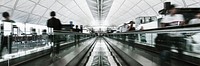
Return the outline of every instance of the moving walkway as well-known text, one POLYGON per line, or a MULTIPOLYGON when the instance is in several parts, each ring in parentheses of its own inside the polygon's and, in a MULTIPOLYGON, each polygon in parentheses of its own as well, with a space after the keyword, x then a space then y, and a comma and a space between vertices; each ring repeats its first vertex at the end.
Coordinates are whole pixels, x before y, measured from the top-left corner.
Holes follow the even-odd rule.
POLYGON ((54 54, 56 45, 50 46, 49 47, 49 48, 38 51, 33 52, 26 55, 20 56, 16 58, 10 58, 4 61, 0 61, 0 65, 7 66, 182 66, 180 65, 189 66, 198 66, 200 65, 199 60, 199 54, 198 50, 199 45, 197 40, 194 38, 199 36, 199 30, 200 30, 198 25, 187 25, 189 26, 184 26, 165 28, 152 29, 148 30, 130 32, 124 33, 102 34, 98 36, 91 34, 76 33, 70 32, 61 31, 53 33, 55 34, 53 43, 59 42, 60 46, 60 50, 59 48, 60 53, 56 55, 54 54), (182 34, 181 38, 184 38, 186 43, 175 40, 168 40, 170 39, 174 39, 174 37, 166 37, 166 35, 179 35, 177 34, 182 34), (195 43, 190 43, 189 40, 192 40, 197 42, 195 43), (166 47, 169 49, 163 49, 160 47, 166 47), (174 44, 181 44, 181 46, 178 46, 174 44), (159 38, 160 34, 163 37, 159 38), (166 45, 166 44, 170 44, 171 45, 166 45), (193 39, 189 38, 193 37, 193 39), (182 52, 179 51, 181 50, 182 52))

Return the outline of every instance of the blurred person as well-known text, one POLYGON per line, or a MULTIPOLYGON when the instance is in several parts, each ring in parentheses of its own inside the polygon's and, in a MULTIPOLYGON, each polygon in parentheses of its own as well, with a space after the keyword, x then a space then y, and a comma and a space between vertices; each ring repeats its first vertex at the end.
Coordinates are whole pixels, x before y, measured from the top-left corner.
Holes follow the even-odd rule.
POLYGON ((134 31, 135 29, 135 27, 133 25, 136 23, 133 21, 131 21, 127 24, 130 24, 130 26, 128 26, 128 31, 134 31))
POLYGON ((73 21, 70 21, 70 31, 73 32, 73 28, 74 24, 73 26, 73 21))
MULTIPOLYGON (((49 19, 47 22, 47 27, 53 28, 54 32, 55 30, 61 30, 62 29, 62 24, 61 23, 60 20, 55 17, 56 16, 56 13, 54 11, 50 12, 50 15, 52 18, 49 19)), ((53 52, 52 55, 54 55, 54 52, 55 52, 55 56, 58 57, 59 51, 60 50, 60 42, 62 41, 60 40, 60 35, 49 36, 51 38, 51 41, 53 41, 53 47, 52 47, 52 51, 53 52), (54 47, 56 47, 54 48, 54 47), (55 49, 55 50, 54 49, 55 49)), ((54 56, 53 57, 54 57, 54 56)))
POLYGON ((48 45, 48 37, 47 30, 45 28, 42 32, 42 39, 44 40, 44 44, 48 45))
MULTIPOLYGON (((170 56, 171 54, 170 55, 171 51, 171 47, 174 46, 176 47, 178 52, 181 58, 181 55, 183 52, 184 47, 183 46, 185 45, 186 41, 184 38, 186 37, 183 34, 179 33, 161 33, 163 34, 158 34, 158 35, 155 40, 156 45, 155 46, 158 50, 159 52, 160 50, 160 54, 161 66, 171 66, 168 64, 166 64, 166 61, 171 62, 170 56)), ((177 13, 177 8, 176 10, 175 5, 170 5, 169 10, 168 9, 169 14, 166 15, 161 21, 161 27, 163 28, 177 26, 183 26, 185 23, 183 16, 184 15, 179 14, 175 14, 177 13)))
MULTIPOLYGON (((5 20, 2 20, 3 24, 1 24, 1 38, 0 36, 1 40, 0 55, 0 58, 2 58, 2 52, 4 47, 6 47, 9 51, 9 53, 11 53, 12 41, 11 42, 12 38, 11 39, 12 35, 5 35, 4 32, 5 34, 4 29, 5 31, 4 25, 5 27, 4 23, 6 22, 11 23, 11 27, 12 25, 11 29, 8 30, 14 30, 13 29, 12 27, 14 26, 12 24, 16 22, 12 20, 11 21, 10 16, 8 12, 3 12, 2 16, 3 16, 5 20), (9 45, 9 46, 8 47, 8 45, 9 45)), ((12 31, 11 32, 10 34, 13 34, 12 31)))
MULTIPOLYGON (((129 24, 125 23, 121 26, 121 32, 127 32, 128 30, 128 25, 129 24)), ((126 35, 121 35, 121 39, 124 41, 126 41, 126 35)))
MULTIPOLYGON (((198 52, 197 53, 199 52, 194 50, 198 50, 198 48, 190 47, 193 45, 198 45, 200 43, 199 36, 200 38, 200 33, 192 32, 194 33, 187 33, 187 37, 188 36, 186 39, 190 41, 187 41, 187 42, 186 46, 187 50, 194 52, 198 52)), ((199 10, 197 14, 196 14, 194 19, 190 20, 188 24, 190 25, 191 24, 200 24, 200 12, 199 10)))
MULTIPOLYGON (((80 36, 78 35, 73 36, 75 37, 75 42, 79 42, 79 40, 80 36)), ((76 25, 74 31, 75 32, 80 32, 80 28, 79 30, 78 25, 76 25)))
POLYGON ((80 32, 83 33, 83 25, 80 25, 80 32))
POLYGON ((176 14, 177 12, 177 8, 176 10, 175 5, 171 5, 168 11, 170 13, 166 15, 161 21, 161 27, 165 27, 176 26, 180 26, 184 25, 185 21, 184 22, 184 18, 182 14, 176 14))
POLYGON ((128 24, 126 23, 125 22, 121 29, 121 32, 127 32, 128 30, 128 24))
POLYGON ((36 29, 34 28, 31 29, 32 33, 31 31, 32 39, 34 41, 36 41, 38 36, 37 35, 36 29))
POLYGON ((10 16, 8 12, 3 12, 2 16, 3 16, 5 20, 1 20, 4 22, 7 22, 14 23, 16 22, 12 20, 11 21, 10 16))
POLYGON ((196 15, 196 18, 193 19, 189 21, 189 24, 200 24, 200 13, 199 11, 196 15))
POLYGON ((152 22, 153 20, 151 16, 149 19, 149 22, 152 22))
MULTIPOLYGON (((128 35, 128 45, 133 46, 131 47, 135 48, 135 43, 134 45, 135 41, 134 43, 135 38, 135 34, 132 34, 128 35)), ((128 26, 128 31, 135 31, 135 24, 134 26, 135 22, 133 21, 131 21, 127 24, 131 24, 128 26)))
MULTIPOLYGON (((180 26, 184 25, 184 20, 183 15, 180 14, 176 14, 177 10, 176 11, 175 5, 171 5, 169 9, 169 14, 164 17, 161 21, 161 23, 162 27, 175 26, 180 26)), ((174 45, 174 46, 178 48, 179 49, 177 49, 179 54, 182 54, 184 49, 184 47, 183 47, 185 43, 185 39, 184 41, 185 36, 181 33, 169 33, 164 35, 167 35, 165 38, 166 41, 169 41, 166 43, 172 42, 170 43, 174 45)), ((166 45, 168 45, 167 43, 166 45)))
POLYGON ((53 28, 55 30, 61 30, 62 29, 62 25, 59 19, 55 18, 56 14, 53 10, 50 14, 50 16, 53 18, 50 18, 47 22, 47 27, 53 28))
POLYGON ((170 43, 168 43, 169 38, 168 37, 166 34, 158 34, 158 35, 155 39, 156 46, 155 44, 156 49, 160 52, 160 66, 171 66, 167 64, 166 65, 166 61, 171 62, 170 59, 170 53, 172 44, 170 43))
POLYGON ((78 25, 76 25, 74 31, 75 32, 79 32, 80 30, 78 27, 78 25))
POLYGON ((38 37, 40 36, 38 36, 35 28, 31 28, 31 32, 32 38, 31 36, 32 40, 31 38, 33 44, 30 44, 31 47, 36 47, 40 44, 36 44, 37 40, 38 42, 38 37))
POLYGON ((47 32, 47 30, 45 28, 42 32, 42 35, 48 35, 47 32))
POLYGON ((139 32, 140 31, 144 30, 144 27, 141 25, 140 25, 136 28, 139 32))

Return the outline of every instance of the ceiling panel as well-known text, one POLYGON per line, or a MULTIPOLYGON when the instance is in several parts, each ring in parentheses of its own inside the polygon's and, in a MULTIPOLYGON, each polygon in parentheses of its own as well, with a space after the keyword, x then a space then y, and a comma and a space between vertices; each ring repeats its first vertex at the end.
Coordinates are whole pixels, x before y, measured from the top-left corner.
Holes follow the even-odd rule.
POLYGON ((156 10, 156 12, 151 8, 145 11, 145 13, 149 15, 147 16, 153 16, 158 15, 157 12, 156 10))
POLYGON ((39 22, 36 24, 46 25, 48 18, 41 18, 39 22))
POLYGON ((57 2, 56 2, 49 8, 52 9, 53 11, 57 11, 60 10, 63 6, 57 2))
POLYGON ((33 10, 33 14, 39 15, 42 16, 45 12, 47 9, 46 8, 39 5, 36 5, 35 9, 33 10))
POLYGON ((63 3, 61 4, 66 5, 73 1, 74 0, 58 0, 58 2, 63 3))
POLYGON ((19 21, 23 23, 26 22, 27 19, 29 14, 27 13, 15 10, 13 14, 12 19, 17 22, 19 21))
MULTIPOLYGON (((98 14, 101 13, 97 10, 99 10, 98 5, 100 3, 96 2, 99 0, 0 0, 0 14, 3 12, 7 11, 10 13, 13 20, 21 22, 26 22, 35 24, 46 25, 46 21, 50 18, 50 15, 49 15, 52 10, 57 12, 57 16, 56 17, 60 19, 63 23, 69 23, 69 21, 74 21, 74 23, 78 24, 89 25, 96 24, 100 24, 99 21, 95 21, 95 18, 99 18, 98 14), (91 23, 91 22, 95 22, 96 23, 91 23)), ((106 20, 106 21, 101 23, 109 22, 109 24, 121 24, 128 21, 133 20, 137 17, 140 16, 155 16, 159 15, 157 12, 163 8, 163 3, 166 2, 172 2, 170 3, 175 4, 179 7, 200 7, 200 0, 101 0, 102 2, 101 14, 101 18, 106 20)), ((0 17, 1 21, 3 19, 1 15, 0 17)))
POLYGON ((19 10, 27 12, 31 12, 33 9, 35 5, 36 4, 32 2, 27 0, 19 0, 17 6, 16 4, 16 9, 19 10))
POLYGON ((36 3, 40 1, 41 0, 29 0, 35 2, 36 2, 36 3))
POLYGON ((41 17, 36 15, 30 15, 30 16, 27 20, 28 23, 32 23, 35 24, 39 22, 37 21, 39 21, 41 17))
POLYGON ((54 4, 55 0, 40 0, 39 3, 39 4, 48 8, 52 6, 54 4))
POLYGON ((143 10, 145 10, 151 7, 144 1, 141 1, 140 4, 139 2, 137 6, 141 8, 143 10))
POLYGON ((6 6, 7 7, 14 8, 14 6, 17 2, 17 0, 0 0, 0 5, 6 6))
POLYGON ((151 6, 153 6, 159 3, 161 3, 161 0, 143 0, 151 6))

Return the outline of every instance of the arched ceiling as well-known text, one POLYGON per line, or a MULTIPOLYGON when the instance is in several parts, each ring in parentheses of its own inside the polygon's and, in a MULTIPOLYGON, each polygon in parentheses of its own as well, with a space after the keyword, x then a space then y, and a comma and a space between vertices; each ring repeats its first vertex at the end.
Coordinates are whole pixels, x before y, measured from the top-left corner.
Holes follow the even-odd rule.
MULTIPOLYGON (((73 21, 76 24, 81 24, 85 25, 94 20, 89 8, 85 0, 0 0, 0 14, 6 11, 10 13, 13 20, 20 22, 29 23, 35 24, 46 25, 46 20, 50 18, 49 13, 52 11, 56 11, 57 15, 56 17, 60 19, 62 22, 63 23, 69 23, 69 21, 73 21)), ((1 19, 3 19, 1 15, 0 18, 1 19)))
POLYGON ((106 18, 109 12, 113 2, 113 0, 86 0, 88 4, 88 5, 90 8, 92 14, 94 18, 97 22, 99 22, 100 25, 103 21, 105 21, 106 18))
POLYGON ((164 8, 164 7, 163 3, 166 2, 171 2, 172 4, 176 4, 178 8, 179 7, 196 7, 200 8, 200 0, 114 0, 113 4, 106 20, 107 21, 111 23, 109 24, 116 25, 123 24, 125 22, 129 22, 130 20, 134 20, 136 17, 141 16, 159 16, 158 11, 164 8))
MULTIPOLYGON (((100 23, 105 23, 111 25, 118 25, 131 20, 139 16, 156 16, 160 15, 157 12, 163 8, 163 3, 166 2, 170 2, 173 4, 177 4, 179 8, 180 7, 199 7, 200 9, 200 0, 0 0, 0 14, 6 11, 10 13, 13 20, 18 21, 16 22, 30 23, 35 24, 46 25, 46 21, 50 18, 49 14, 52 10, 57 12, 57 16, 62 22, 63 23, 69 23, 69 21, 73 21, 76 24, 88 25, 97 24, 101 24, 97 21, 98 19, 96 18, 99 18, 97 10, 99 10, 98 6, 99 2, 101 2, 101 6, 104 6, 101 8, 102 12, 100 14, 102 18, 103 19, 100 20, 105 21, 100 23), (95 13, 96 11, 96 15, 95 17, 95 13)), ((3 19, 1 15, 0 19, 3 19)))

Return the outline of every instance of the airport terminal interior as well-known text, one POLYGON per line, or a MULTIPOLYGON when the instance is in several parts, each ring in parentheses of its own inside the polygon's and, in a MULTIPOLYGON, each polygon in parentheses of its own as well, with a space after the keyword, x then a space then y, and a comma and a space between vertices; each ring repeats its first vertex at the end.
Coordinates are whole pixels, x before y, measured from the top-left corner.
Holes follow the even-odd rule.
POLYGON ((200 0, 0 0, 0 66, 200 66, 200 0))

